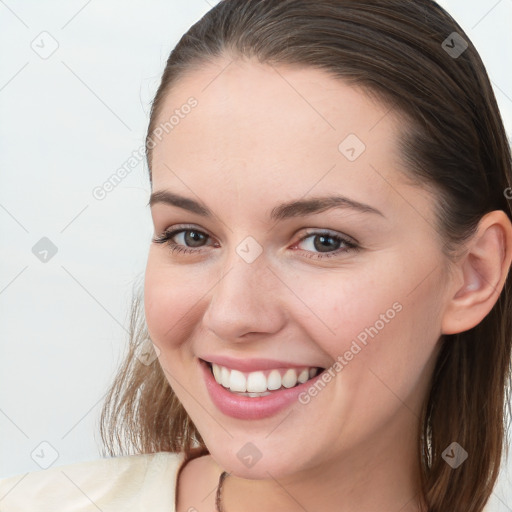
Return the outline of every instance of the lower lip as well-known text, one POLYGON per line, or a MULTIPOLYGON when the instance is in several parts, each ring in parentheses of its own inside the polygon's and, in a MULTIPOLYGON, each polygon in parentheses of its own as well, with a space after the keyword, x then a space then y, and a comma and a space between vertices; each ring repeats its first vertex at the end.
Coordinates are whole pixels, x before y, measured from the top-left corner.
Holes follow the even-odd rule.
POLYGON ((198 360, 204 376, 207 389, 213 402, 221 412, 231 417, 250 420, 270 417, 289 406, 298 400, 299 395, 313 384, 322 375, 322 371, 313 378, 295 387, 273 392, 269 395, 258 397, 248 397, 235 394, 229 391, 221 385, 216 382, 211 371, 209 366, 202 360, 198 360))

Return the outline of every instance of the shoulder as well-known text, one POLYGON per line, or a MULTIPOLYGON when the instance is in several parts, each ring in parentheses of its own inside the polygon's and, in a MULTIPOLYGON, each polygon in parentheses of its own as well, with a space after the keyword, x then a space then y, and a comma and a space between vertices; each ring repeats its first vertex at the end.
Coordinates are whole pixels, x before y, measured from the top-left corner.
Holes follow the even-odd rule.
POLYGON ((132 455, 101 459, 53 467, 49 469, 21 474, 0 479, 0 512, 22 512, 40 510, 50 510, 54 512, 93 512, 133 511, 157 509, 173 511, 177 471, 184 459, 184 453, 159 452, 151 454, 132 455))

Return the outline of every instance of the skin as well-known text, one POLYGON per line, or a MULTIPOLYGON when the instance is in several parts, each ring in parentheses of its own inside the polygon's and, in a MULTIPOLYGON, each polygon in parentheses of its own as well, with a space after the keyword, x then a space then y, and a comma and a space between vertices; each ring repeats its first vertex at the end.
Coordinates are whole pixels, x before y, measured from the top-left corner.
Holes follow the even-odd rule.
MULTIPOLYGON (((420 415, 442 334, 465 331, 480 322, 496 302, 512 258, 512 227, 503 212, 492 212, 483 218, 463 257, 452 264, 443 253, 441 240, 434 227, 434 195, 406 181, 397 147, 398 134, 405 122, 376 99, 318 70, 271 66, 224 57, 181 78, 168 95, 160 118, 162 122, 193 95, 199 105, 155 145, 151 162, 153 191, 168 190, 200 201, 215 213, 211 220, 171 205, 156 203, 150 208, 156 236, 182 223, 207 235, 192 254, 172 253, 166 244, 150 244, 145 281, 146 320, 151 338, 160 351, 159 360, 169 382, 204 439, 211 454, 186 464, 178 484, 178 510, 214 511, 215 487, 223 469, 231 473, 223 486, 223 507, 225 512, 266 510, 420 511, 416 444, 420 415), (307 405, 297 403, 268 419, 240 420, 223 415, 210 400, 196 357, 212 353, 241 358, 266 357, 327 368, 349 349, 353 340, 398 301, 402 308, 307 405), (334 191, 378 209, 382 215, 341 208, 275 222, 268 217, 273 207, 288 200, 331 195, 334 191), (323 245, 314 234, 327 229, 335 235, 353 237, 361 248, 328 257, 344 244, 323 245), (338 149, 339 144, 352 132, 367 146, 357 160, 349 161, 338 149), (241 259, 235 248, 249 235, 256 240, 264 251, 251 264, 241 259), (248 441, 256 446, 263 457, 249 469, 236 455, 248 441)), ((178 244, 190 248, 191 240, 183 232, 172 239, 178 244)))

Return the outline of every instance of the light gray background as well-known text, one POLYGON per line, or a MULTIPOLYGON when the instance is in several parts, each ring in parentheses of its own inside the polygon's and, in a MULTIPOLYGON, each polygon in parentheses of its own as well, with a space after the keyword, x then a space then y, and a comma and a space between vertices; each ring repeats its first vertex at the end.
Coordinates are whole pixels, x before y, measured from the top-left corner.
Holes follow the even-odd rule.
MULTIPOLYGON (((146 163, 141 163, 103 200, 94 199, 91 191, 105 182, 143 144, 149 109, 168 55, 183 33, 217 2, 203 0, 103 1, 28 1, 0 0, 0 43, 3 49, 0 71, 0 341, 0 477, 36 470, 47 464, 59 465, 99 458, 97 425, 102 399, 125 348, 129 306, 133 284, 142 281, 152 231, 150 213, 146 204, 150 193, 146 163), (31 249, 43 237, 49 238, 59 251, 46 264, 37 259, 31 249), (49 58, 41 58, 33 47, 42 54, 53 46, 59 46, 49 58)), ((509 136, 512 132, 512 0, 445 0, 440 2, 463 26, 481 54, 495 88, 509 136)), ((512 461, 503 471, 492 503, 495 511, 512 511, 512 461)))

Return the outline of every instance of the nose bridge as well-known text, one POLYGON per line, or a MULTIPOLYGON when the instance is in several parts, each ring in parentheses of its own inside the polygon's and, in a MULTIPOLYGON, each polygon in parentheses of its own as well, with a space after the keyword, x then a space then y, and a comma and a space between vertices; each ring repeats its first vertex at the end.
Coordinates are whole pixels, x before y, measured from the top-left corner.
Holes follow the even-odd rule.
POLYGON ((204 316, 205 326, 215 332, 221 339, 234 340, 249 332, 278 332, 284 323, 284 310, 279 304, 279 281, 270 269, 262 251, 256 255, 254 241, 246 240, 239 244, 225 261, 222 274, 212 289, 208 306, 204 316))

